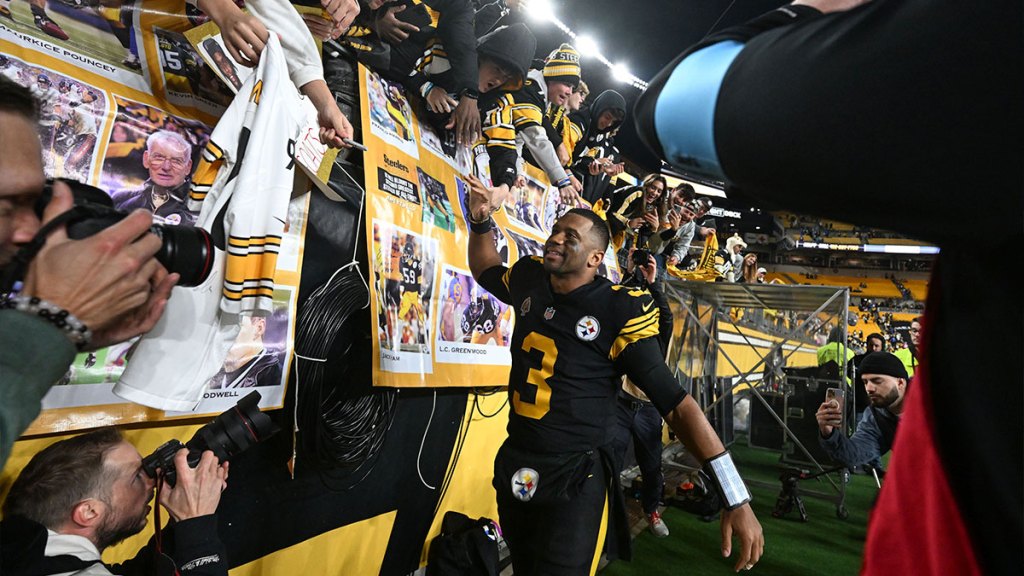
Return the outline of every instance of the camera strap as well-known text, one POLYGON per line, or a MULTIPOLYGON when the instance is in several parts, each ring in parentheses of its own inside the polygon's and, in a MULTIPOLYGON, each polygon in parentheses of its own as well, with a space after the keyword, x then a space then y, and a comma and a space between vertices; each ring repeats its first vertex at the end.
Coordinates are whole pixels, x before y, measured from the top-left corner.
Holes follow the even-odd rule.
POLYGON ((58 227, 65 225, 68 221, 78 217, 84 213, 89 214, 88 209, 76 206, 57 216, 42 226, 32 240, 20 248, 5 271, 0 286, 0 294, 8 294, 12 292, 16 282, 23 279, 29 263, 35 257, 45 244, 47 238, 52 231, 58 227))
POLYGON ((160 496, 165 480, 163 473, 157 475, 156 482, 154 504, 154 526, 155 532, 154 536, 153 557, 154 574, 162 576, 180 576, 180 572, 172 559, 163 552, 162 541, 162 527, 161 510, 162 506, 160 496))

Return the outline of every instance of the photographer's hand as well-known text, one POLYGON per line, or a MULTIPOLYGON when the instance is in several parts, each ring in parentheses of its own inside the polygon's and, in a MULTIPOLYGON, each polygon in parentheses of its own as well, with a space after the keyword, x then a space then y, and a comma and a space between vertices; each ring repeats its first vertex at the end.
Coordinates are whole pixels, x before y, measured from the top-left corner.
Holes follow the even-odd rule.
POLYGON ((162 315, 172 289, 180 277, 178 273, 170 274, 161 266, 151 280, 152 291, 149 298, 145 304, 127 313, 106 329, 95 331, 87 351, 95 351, 149 332, 155 325, 162 315))
MULTIPOLYGON (((170 289, 177 277, 168 276, 162 266, 153 257, 161 246, 161 240, 149 231, 152 221, 152 214, 140 209, 126 216, 123 220, 92 236, 79 240, 69 240, 63 227, 58 227, 48 237, 45 244, 29 265, 24 282, 23 293, 48 301, 68 311, 101 337, 103 333, 133 336, 120 325, 125 316, 146 309, 143 318, 158 317, 170 289)), ((53 189, 53 198, 44 211, 44 224, 71 208, 74 202, 69 188, 64 182, 55 182, 53 189)), ((139 329, 151 327, 148 320, 134 325, 139 329)))
POLYGON ((167 484, 163 485, 160 495, 161 503, 175 521, 180 521, 216 513, 223 490, 227 488, 228 463, 218 464, 218 460, 211 450, 204 451, 196 468, 190 468, 187 461, 188 449, 182 448, 175 455, 174 462, 177 476, 176 485, 172 488, 167 484))
POLYGON ((641 266, 641 270, 643 273, 648 285, 654 284, 656 280, 657 270, 657 264, 654 256, 649 254, 647 263, 641 266))

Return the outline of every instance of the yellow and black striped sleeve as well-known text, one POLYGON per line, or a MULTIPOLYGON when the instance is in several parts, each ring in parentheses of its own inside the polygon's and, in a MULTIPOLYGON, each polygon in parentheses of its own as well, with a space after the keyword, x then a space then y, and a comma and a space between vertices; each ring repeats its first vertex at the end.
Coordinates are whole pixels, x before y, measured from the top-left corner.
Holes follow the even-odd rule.
POLYGON ((650 399, 663 417, 672 411, 687 395, 666 364, 665 355, 659 342, 660 316, 659 306, 648 290, 615 285, 613 289, 625 294, 624 301, 619 304, 629 318, 620 330, 608 355, 623 371, 650 399))
POLYGON ((196 167, 192 177, 192 183, 188 198, 188 209, 194 212, 199 212, 203 203, 215 182, 217 175, 224 162, 224 152, 213 140, 209 140, 204 149, 199 162, 196 167))
POLYGON ((613 233, 625 228, 630 218, 636 216, 637 203, 642 202, 642 198, 644 193, 642 188, 638 187, 633 187, 632 192, 628 189, 613 193, 613 197, 612 204, 607 214, 609 222, 612 226, 613 233), (617 228, 611 220, 613 217, 622 228, 617 228))
POLYGON ((515 135, 516 130, 513 121, 513 111, 514 101, 511 94, 505 94, 499 98, 491 108, 484 114, 483 132, 490 161, 491 180, 495 186, 506 185, 511 189, 518 173, 517 166, 518 153, 516 148, 515 135))
POLYGON ((624 322, 611 346, 608 355, 611 360, 616 360, 625 348, 631 344, 643 339, 659 335, 659 310, 650 293, 645 289, 633 288, 616 284, 612 289, 619 293, 624 302, 617 305, 628 319, 624 322))
MULTIPOLYGON (((568 152, 573 156, 576 150, 577 145, 583 139, 583 128, 580 124, 573 122, 570 116, 565 116, 564 124, 565 126, 562 131, 563 141, 568 152)), ((579 158, 573 157, 570 160, 570 165, 574 164, 579 158)))

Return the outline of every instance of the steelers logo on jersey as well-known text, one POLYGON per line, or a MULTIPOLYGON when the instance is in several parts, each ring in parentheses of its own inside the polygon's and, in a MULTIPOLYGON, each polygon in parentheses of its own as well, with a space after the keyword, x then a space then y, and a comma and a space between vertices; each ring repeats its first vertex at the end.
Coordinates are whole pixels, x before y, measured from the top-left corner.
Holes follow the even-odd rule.
POLYGON ((596 318, 592 316, 585 316, 578 321, 576 327, 576 333, 579 339, 585 341, 591 341, 597 338, 600 333, 600 325, 596 318))

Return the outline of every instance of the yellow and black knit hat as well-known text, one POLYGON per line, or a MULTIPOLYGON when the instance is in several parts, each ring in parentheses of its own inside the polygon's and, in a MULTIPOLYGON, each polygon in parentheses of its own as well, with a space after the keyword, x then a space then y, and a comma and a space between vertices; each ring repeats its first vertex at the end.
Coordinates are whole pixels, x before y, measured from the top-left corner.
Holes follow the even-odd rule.
POLYGON ((568 43, 563 43, 560 47, 550 53, 545 62, 543 73, 545 80, 563 82, 574 87, 578 85, 581 79, 580 56, 576 49, 568 43))

